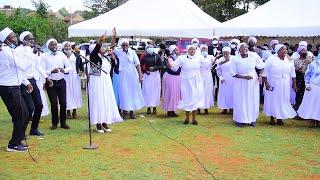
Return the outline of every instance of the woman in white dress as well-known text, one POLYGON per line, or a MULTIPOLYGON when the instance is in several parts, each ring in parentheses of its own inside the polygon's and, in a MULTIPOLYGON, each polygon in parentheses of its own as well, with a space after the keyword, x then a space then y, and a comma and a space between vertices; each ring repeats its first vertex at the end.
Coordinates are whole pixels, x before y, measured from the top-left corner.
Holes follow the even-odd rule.
POLYGON ((62 43, 63 47, 63 53, 66 55, 69 62, 73 71, 67 74, 65 74, 66 88, 67 116, 68 119, 75 119, 79 118, 77 116, 76 109, 80 109, 82 106, 81 82, 80 76, 78 74, 76 70, 76 58, 72 51, 71 50, 71 43, 67 41, 66 41, 62 43), (71 114, 71 109, 72 111, 72 117, 71 114))
POLYGON ((297 112, 298 112, 299 117, 303 118, 304 119, 310 120, 310 126, 308 127, 314 127, 319 126, 320 116, 320 63, 320 55, 318 55, 317 58, 308 65, 305 75, 305 83, 306 87, 302 102, 297 112))
POLYGON ((145 105, 141 87, 141 83, 143 79, 142 70, 141 72, 140 62, 137 55, 135 51, 131 50, 129 47, 129 39, 120 39, 119 42, 121 49, 115 49, 114 52, 117 57, 118 57, 119 61, 119 74, 120 78, 119 85, 120 105, 120 109, 124 111, 123 115, 126 117, 126 111, 130 111, 129 115, 131 119, 136 119, 134 112, 135 111, 143 108, 145 105))
MULTIPOLYGON (((214 87, 212 74, 211 70, 215 62, 215 59, 213 55, 208 55, 208 46, 206 45, 201 45, 200 48, 202 57, 200 60, 200 68, 201 76, 203 81, 205 100, 205 105, 203 108, 205 112, 205 114, 208 114, 208 109, 214 106, 214 87)), ((202 113, 201 112, 200 108, 199 110, 198 108, 198 114, 202 113)))
POLYGON ((256 121, 259 115, 259 82, 256 70, 254 69, 256 68, 260 70, 260 74, 262 73, 264 66, 262 59, 255 53, 249 52, 247 43, 239 43, 238 48, 239 54, 235 56, 234 60, 231 62, 232 66, 232 75, 237 79, 234 79, 233 98, 233 119, 235 122, 237 127, 241 127, 247 124, 247 125, 256 126, 256 121))
MULTIPOLYGON (((89 46, 90 54, 90 60, 93 62, 103 70, 109 74, 97 70, 95 74, 90 71, 89 86, 88 84, 89 94, 90 116, 91 124, 96 124, 96 129, 98 133, 111 132, 111 130, 107 125, 123 121, 119 113, 114 93, 111 79, 110 75, 111 65, 110 59, 105 57, 106 50, 100 46, 105 42, 106 36, 104 35, 100 37, 100 38, 97 44, 93 44, 89 46)), ((91 65, 91 68, 94 69, 94 66, 91 65)))
POLYGON ((186 118, 183 124, 189 124, 190 120, 190 112, 192 112, 192 124, 197 125, 198 123, 196 119, 196 109, 203 108, 205 104, 205 100, 203 83, 200 71, 200 66, 201 56, 196 56, 196 47, 193 45, 187 45, 187 54, 179 56, 176 60, 171 63, 167 62, 168 68, 172 69, 173 71, 177 71, 181 66, 181 101, 179 102, 178 109, 183 109, 186 113, 186 118))
POLYGON ((266 116, 270 116, 270 124, 275 126, 275 117, 277 120, 277 125, 284 125, 282 120, 295 117, 297 115, 295 111, 292 107, 290 101, 290 86, 291 88, 290 82, 292 79, 292 86, 295 90, 296 87, 295 72, 294 64, 290 62, 287 56, 287 51, 286 46, 282 44, 277 44, 275 48, 276 55, 269 57, 266 61, 264 70, 265 76, 262 78, 266 88, 265 92, 264 105, 264 112, 266 116))
POLYGON ((231 56, 231 48, 229 47, 225 47, 222 49, 223 57, 219 58, 216 63, 217 64, 216 71, 217 69, 217 74, 219 78, 219 90, 217 103, 219 109, 223 109, 221 113, 223 114, 227 114, 229 108, 229 113, 232 114, 233 110, 233 85, 234 77, 232 76, 231 63, 234 57, 235 56, 231 56))

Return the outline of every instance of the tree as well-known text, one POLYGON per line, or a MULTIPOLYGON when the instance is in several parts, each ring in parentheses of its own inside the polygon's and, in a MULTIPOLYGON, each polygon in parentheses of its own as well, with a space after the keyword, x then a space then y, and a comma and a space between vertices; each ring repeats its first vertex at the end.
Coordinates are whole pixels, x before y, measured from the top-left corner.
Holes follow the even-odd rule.
POLYGON ((84 11, 83 16, 85 19, 89 19, 97 16, 100 14, 102 14, 111 10, 119 6, 129 0, 84 0, 84 4, 88 9, 89 7, 90 11, 84 11))
POLYGON ((45 4, 44 0, 40 0, 38 1, 32 0, 32 3, 33 5, 36 9, 37 14, 42 17, 47 17, 48 15, 48 10, 50 6, 46 3, 45 4))
POLYGON ((69 15, 69 14, 68 10, 64 7, 59 10, 57 11, 64 17, 65 17, 69 15))

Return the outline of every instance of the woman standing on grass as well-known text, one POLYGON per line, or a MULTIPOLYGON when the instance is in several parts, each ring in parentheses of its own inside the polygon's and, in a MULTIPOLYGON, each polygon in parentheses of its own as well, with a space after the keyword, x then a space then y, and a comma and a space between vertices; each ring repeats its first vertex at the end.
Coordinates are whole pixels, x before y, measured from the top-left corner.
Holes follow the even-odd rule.
MULTIPOLYGON (((200 48, 202 57, 200 63, 200 69, 201 75, 203 82, 204 90, 205 102, 205 106, 202 108, 204 109, 206 116, 208 113, 208 109, 214 106, 214 86, 212 74, 211 70, 215 62, 215 59, 213 55, 208 55, 208 46, 206 45, 201 45, 200 48)), ((200 108, 199 110, 198 108, 198 114, 202 113, 201 112, 200 108)))
MULTIPOLYGON (((181 86, 181 80, 180 75, 181 69, 180 67, 177 71, 173 71, 169 68, 167 68, 167 69, 163 76, 162 85, 162 95, 163 99, 162 103, 162 107, 164 111, 167 111, 167 116, 170 117, 176 117, 178 116, 175 112, 177 109, 178 104, 181 98, 180 94, 181 86)), ((168 63, 169 64, 173 63, 179 56, 180 55, 179 48, 175 45, 171 45, 169 48, 170 55, 167 61, 168 63)))
POLYGON ((308 67, 305 74, 305 85, 306 87, 302 102, 297 112, 300 117, 306 119, 310 119, 310 127, 314 127, 319 126, 320 116, 320 63, 320 55, 318 55, 318 56, 308 67))
POLYGON ((98 133, 111 132, 111 129, 106 125, 123 121, 119 113, 114 93, 111 78, 109 73, 111 69, 111 62, 110 58, 106 54, 106 49, 102 48, 102 44, 105 43, 106 37, 104 34, 100 38, 97 44, 91 44, 89 48, 90 54, 90 59, 95 65, 89 66, 94 69, 96 65, 109 74, 102 72, 97 68, 94 74, 93 71, 90 71, 90 75, 88 89, 89 87, 90 111, 90 116, 91 124, 96 124, 96 129, 98 133))
POLYGON ((241 127, 246 124, 249 125, 254 126, 256 125, 256 121, 259 115, 259 82, 257 74, 255 68, 259 69, 261 74, 264 68, 264 64, 260 57, 255 53, 249 52, 248 45, 245 43, 239 43, 238 48, 239 54, 235 56, 234 60, 232 62, 232 76, 237 79, 234 79, 233 98, 233 119, 235 122, 237 127, 241 127))
POLYGON ((197 47, 193 45, 187 45, 187 55, 181 55, 174 61, 172 63, 168 62, 168 66, 171 70, 176 71, 181 67, 181 101, 179 102, 178 109, 183 109, 186 113, 186 118, 183 124, 189 124, 190 120, 190 111, 192 114, 192 124, 197 125, 198 123, 196 119, 196 110, 204 107, 205 103, 204 90, 203 83, 200 71, 200 66, 201 56, 196 56, 197 47))
POLYGON ((216 63, 217 65, 216 70, 217 68, 217 74, 219 78, 219 88, 218 99, 217 103, 219 108, 224 110, 220 113, 223 114, 227 114, 229 108, 229 113, 232 114, 233 104, 233 84, 234 78, 232 75, 231 67, 231 63, 233 58, 234 57, 230 55, 231 53, 231 48, 229 47, 225 47, 222 49, 223 57, 219 58, 216 63))
POLYGON ((270 122, 271 125, 275 125, 275 117, 277 120, 277 125, 283 125, 282 119, 292 118, 296 116, 296 112, 292 107, 290 101, 290 87, 292 86, 293 89, 296 89, 295 70, 293 63, 290 62, 287 57, 287 51, 286 46, 282 44, 275 45, 275 51, 276 55, 269 57, 266 61, 264 72, 266 76, 262 78, 266 88, 265 92, 264 107, 264 112, 266 115, 271 117, 270 122), (290 85, 291 79, 292 81, 292 85, 290 85))

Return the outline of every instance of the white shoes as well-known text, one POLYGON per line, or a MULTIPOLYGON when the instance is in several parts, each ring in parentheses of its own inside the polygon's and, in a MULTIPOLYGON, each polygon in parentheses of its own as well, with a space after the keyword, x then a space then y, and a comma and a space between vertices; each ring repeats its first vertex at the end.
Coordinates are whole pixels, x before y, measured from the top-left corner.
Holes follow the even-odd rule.
POLYGON ((103 131, 107 133, 111 133, 113 131, 109 128, 107 129, 103 127, 102 127, 103 131))
POLYGON ((102 135, 105 131, 102 129, 100 130, 96 128, 96 130, 98 133, 102 133, 102 135))

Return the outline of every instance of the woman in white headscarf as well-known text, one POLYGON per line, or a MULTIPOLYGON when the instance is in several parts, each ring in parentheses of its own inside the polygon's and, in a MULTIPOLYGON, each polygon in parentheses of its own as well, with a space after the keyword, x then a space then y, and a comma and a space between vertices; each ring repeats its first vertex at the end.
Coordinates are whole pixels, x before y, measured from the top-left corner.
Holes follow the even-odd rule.
POLYGON ((204 107, 205 103, 203 82, 200 71, 200 66, 201 56, 196 56, 196 52, 197 48, 193 45, 187 45, 187 54, 179 56, 176 60, 171 63, 168 63, 168 67, 175 72, 181 68, 181 101, 179 102, 178 109, 182 109, 186 111, 186 118, 183 124, 189 124, 190 120, 190 112, 192 112, 192 124, 197 125, 198 123, 196 119, 196 110, 204 107))
POLYGON ((216 63, 217 65, 216 69, 219 77, 219 88, 218 99, 217 103, 219 109, 223 109, 222 114, 227 114, 229 108, 229 113, 232 114, 233 104, 233 85, 234 77, 232 76, 231 63, 233 60, 234 56, 231 56, 231 48, 229 47, 225 47, 222 49, 223 57, 219 58, 216 63))
POLYGON ((264 64, 260 57, 255 53, 249 53, 248 45, 245 43, 239 43, 238 48, 239 53, 232 62, 232 67, 231 71, 233 77, 235 77, 234 81, 233 96, 233 119, 236 123, 236 127, 241 127, 247 124, 247 125, 256 126, 256 121, 259 115, 259 82, 257 74, 255 68, 260 69, 264 69, 264 64))
MULTIPOLYGON (((163 97, 162 103, 162 107, 164 111, 167 111, 167 116, 170 117, 175 117, 179 116, 174 112, 178 110, 177 109, 178 104, 181 98, 180 94, 181 88, 181 80, 180 75, 181 69, 180 67, 177 71, 173 71, 167 67, 166 71, 163 76, 162 83, 162 99, 163 97)), ((172 45, 169 47, 169 51, 171 55, 168 57, 166 65, 167 64, 171 64, 178 58, 180 54, 179 49, 176 45, 172 45)))
POLYGON ((66 84, 66 88, 67 108, 67 118, 70 119, 75 119, 79 118, 77 116, 76 109, 80 109, 82 106, 81 82, 80 76, 78 74, 76 70, 76 58, 72 51, 71 50, 71 43, 67 41, 66 41, 62 43, 62 52, 66 55, 69 62, 73 71, 65 75, 64 80, 65 78, 66 84), (72 111, 72 117, 71 114, 71 109, 72 111))
POLYGON ((266 88, 265 92, 264 107, 264 112, 266 115, 271 117, 270 122, 271 125, 275 125, 275 117, 278 125, 283 125, 283 119, 292 118, 296 116, 296 112, 292 107, 290 101, 290 81, 292 78, 292 86, 295 90, 296 83, 295 76, 296 78, 294 64, 290 62, 287 57, 287 51, 286 46, 282 44, 277 44, 275 48, 276 55, 269 57, 266 62, 264 70, 265 75, 263 78, 264 83, 266 88))
MULTIPOLYGON (((208 46, 206 45, 201 45, 200 48, 202 57, 200 61, 200 70, 203 82, 204 88, 205 102, 205 106, 202 108, 205 110, 205 114, 208 114, 208 109, 214 106, 214 88, 213 79, 212 75, 211 70, 215 62, 215 59, 213 55, 209 55, 208 52, 208 46)), ((198 114, 202 113, 201 112, 200 108, 199 110, 198 108, 198 114)))
POLYGON ((318 55, 317 58, 308 65, 305 75, 305 84, 306 88, 304 94, 302 102, 297 112, 298 112, 299 117, 303 118, 304 119, 310 120, 310 126, 308 127, 314 127, 319 126, 320 116, 320 63, 320 55, 318 55))

